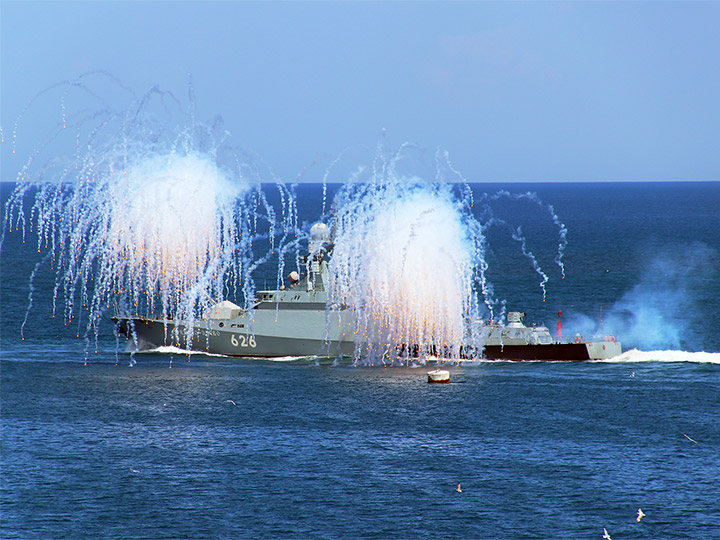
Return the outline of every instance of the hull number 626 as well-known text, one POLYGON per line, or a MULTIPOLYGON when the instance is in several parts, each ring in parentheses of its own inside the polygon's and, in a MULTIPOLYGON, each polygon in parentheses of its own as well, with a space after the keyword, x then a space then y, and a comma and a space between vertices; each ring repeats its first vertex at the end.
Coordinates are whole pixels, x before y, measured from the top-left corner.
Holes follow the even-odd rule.
POLYGON ((233 334, 230 339, 231 343, 234 347, 247 347, 256 348, 256 341, 253 335, 248 336, 240 334, 237 335, 233 334))

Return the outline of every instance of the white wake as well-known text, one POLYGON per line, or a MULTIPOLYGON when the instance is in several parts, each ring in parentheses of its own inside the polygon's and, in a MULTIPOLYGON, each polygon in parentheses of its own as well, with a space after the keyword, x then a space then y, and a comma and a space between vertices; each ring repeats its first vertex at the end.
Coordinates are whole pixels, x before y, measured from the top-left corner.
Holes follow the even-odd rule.
POLYGON ((597 360, 601 362, 633 363, 638 362, 684 362, 701 363, 720 364, 720 353, 704 352, 691 352, 676 350, 667 350, 643 351, 635 349, 631 349, 618 356, 604 360, 597 360))

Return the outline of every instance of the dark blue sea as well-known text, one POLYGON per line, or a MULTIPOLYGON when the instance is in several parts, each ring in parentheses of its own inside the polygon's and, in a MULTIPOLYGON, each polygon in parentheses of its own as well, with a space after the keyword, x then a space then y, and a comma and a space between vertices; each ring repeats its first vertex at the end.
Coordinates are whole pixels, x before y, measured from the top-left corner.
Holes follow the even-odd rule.
MULTIPOLYGON (((129 355, 115 338, 109 317, 96 347, 52 314, 54 273, 41 263, 30 296, 29 277, 41 259, 34 237, 6 234, 0 258, 1 448, 0 537, 7 539, 277 539, 514 539, 601 539, 605 528, 612 539, 720 539, 720 183, 710 183, 665 183, 473 185, 474 195, 534 191, 545 205, 505 197, 493 202, 493 218, 499 224, 488 231, 488 278, 509 310, 525 310, 528 322, 544 323, 554 329, 559 310, 567 332, 599 329, 623 342, 624 355, 609 361, 577 363, 482 362, 451 367, 450 385, 427 385, 426 368, 360 368, 334 359, 275 361, 167 354, 129 355), (538 274, 521 251, 509 224, 522 226, 528 245, 549 279, 544 303, 538 274), (566 228, 565 280, 554 262, 560 238, 547 204, 566 228), (636 523, 638 507, 646 516, 636 523)), ((296 187, 300 222, 313 223, 322 209, 322 186, 300 184, 296 187)), ((13 186, 2 183, 3 205, 13 186)))

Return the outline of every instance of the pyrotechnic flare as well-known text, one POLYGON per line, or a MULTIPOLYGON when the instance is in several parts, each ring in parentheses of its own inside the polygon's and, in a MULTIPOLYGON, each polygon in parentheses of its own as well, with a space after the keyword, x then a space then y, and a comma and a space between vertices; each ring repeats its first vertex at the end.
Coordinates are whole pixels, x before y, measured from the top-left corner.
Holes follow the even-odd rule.
POLYGON ((352 306, 356 319, 356 355, 392 361, 437 354, 457 359, 468 336, 468 321, 477 317, 478 307, 475 289, 478 255, 482 248, 481 229, 453 196, 449 186, 400 181, 378 183, 374 185, 348 185, 336 198, 334 249, 330 267, 332 277, 331 302, 352 306))
POLYGON ((62 132, 73 135, 72 155, 59 160, 54 154, 40 169, 36 166, 45 147, 39 146, 18 175, 18 185, 7 206, 5 230, 28 229, 38 235, 38 251, 47 251, 57 275, 52 306, 59 297, 64 300, 66 321, 73 320, 81 305, 87 318, 85 334, 96 334, 102 313, 114 304, 127 314, 156 314, 191 321, 202 319, 207 306, 214 300, 243 293, 248 298, 252 296, 253 240, 263 236, 270 239, 269 251, 273 249, 278 224, 287 232, 294 227, 294 206, 290 192, 281 191, 283 208, 281 224, 253 178, 247 174, 249 170, 225 141, 227 134, 218 120, 210 127, 194 120, 194 102, 186 112, 170 94, 154 89, 127 108, 116 112, 105 105, 93 114, 70 115, 67 105, 71 91, 81 89, 92 95, 86 79, 103 74, 93 73, 71 82, 62 97, 62 132), (151 109, 159 99, 165 114, 169 113, 168 103, 179 107, 180 120, 159 121, 151 109), (25 215, 24 201, 31 196, 35 199, 29 216, 25 215))

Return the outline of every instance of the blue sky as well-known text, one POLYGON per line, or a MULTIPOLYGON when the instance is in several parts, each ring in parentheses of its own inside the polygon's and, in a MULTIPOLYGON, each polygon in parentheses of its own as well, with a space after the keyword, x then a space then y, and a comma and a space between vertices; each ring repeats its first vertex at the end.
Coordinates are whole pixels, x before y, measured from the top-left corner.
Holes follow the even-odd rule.
MULTIPOLYGON (((374 147, 383 128, 390 148, 411 140, 431 152, 442 147, 468 180, 477 182, 720 180, 720 2, 291 2, 19 2, 4 0, 0 3, 1 47, 0 120, 6 139, 23 108, 40 90, 94 68, 109 71, 140 95, 156 84, 184 98, 191 73, 201 119, 222 115, 233 142, 262 157, 282 180, 291 181, 318 157, 336 155, 348 147, 374 147)), ((25 122, 17 140, 19 155, 28 156, 36 134, 46 129, 39 114, 25 122)), ((22 162, 9 154, 7 141, 2 147, 2 180, 11 180, 22 162)), ((58 117, 58 102, 47 106, 47 117, 58 117)))

